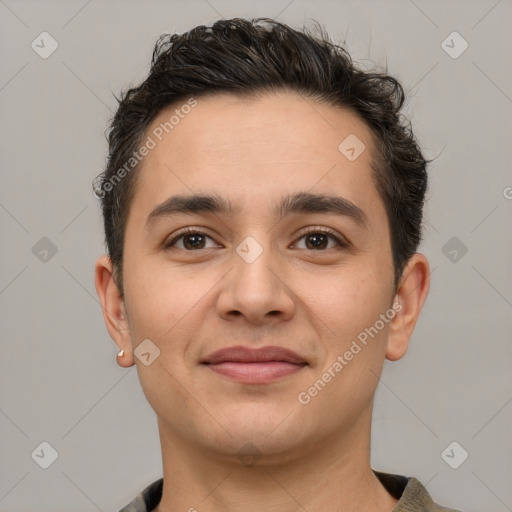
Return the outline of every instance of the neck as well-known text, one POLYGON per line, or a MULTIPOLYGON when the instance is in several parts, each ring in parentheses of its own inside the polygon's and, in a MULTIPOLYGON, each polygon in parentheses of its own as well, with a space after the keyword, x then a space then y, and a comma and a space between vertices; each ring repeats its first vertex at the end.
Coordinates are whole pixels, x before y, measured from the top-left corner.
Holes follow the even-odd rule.
POLYGON ((398 501, 389 494, 372 471, 370 464, 370 439, 371 413, 366 420, 366 428, 361 430, 362 425, 356 425, 342 437, 338 434, 314 443, 314 448, 299 456, 295 455, 277 462, 264 456, 252 465, 245 465, 235 457, 228 460, 221 460, 213 455, 205 455, 206 451, 176 438, 159 422, 163 461, 164 479, 162 499, 154 512, 194 511, 201 512, 234 512, 242 509, 246 512, 294 512, 306 510, 341 510, 345 512, 360 510, 371 512, 391 512, 398 501))

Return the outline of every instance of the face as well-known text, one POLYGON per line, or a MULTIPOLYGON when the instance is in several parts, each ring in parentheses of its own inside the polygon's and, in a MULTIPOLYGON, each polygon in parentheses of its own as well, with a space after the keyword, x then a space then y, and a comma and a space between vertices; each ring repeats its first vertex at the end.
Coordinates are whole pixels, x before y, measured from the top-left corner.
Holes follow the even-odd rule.
MULTIPOLYGON (((400 298, 394 295, 392 255, 386 210, 374 184, 371 165, 374 159, 372 135, 364 122, 348 111, 312 101, 294 93, 278 93, 247 101, 228 94, 197 98, 197 105, 170 130, 143 159, 127 223, 124 252, 124 303, 115 293, 114 283, 110 282, 111 334, 136 365, 144 393, 169 436, 226 456, 236 456, 247 442, 257 447, 259 452, 281 458, 312 449, 331 437, 352 435, 357 425, 370 425, 372 401, 385 358, 399 359, 413 326, 399 328, 400 298), (158 356, 147 366, 132 353, 144 339, 158 356), (338 148, 349 135, 353 144, 338 148)), ((149 136, 170 118, 177 106, 160 113, 148 130, 149 136)))

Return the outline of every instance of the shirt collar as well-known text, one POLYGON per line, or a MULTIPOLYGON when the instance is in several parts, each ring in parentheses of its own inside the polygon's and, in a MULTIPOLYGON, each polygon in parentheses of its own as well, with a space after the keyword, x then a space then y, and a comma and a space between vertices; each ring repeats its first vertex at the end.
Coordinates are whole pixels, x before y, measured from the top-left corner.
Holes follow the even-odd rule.
MULTIPOLYGON (((399 500, 392 512, 416 512, 420 510, 423 512, 458 512, 458 511, 441 507, 434 502, 425 488, 418 480, 413 477, 409 477, 372 470, 382 484, 391 495, 399 500)), ((119 512, 152 512, 161 500, 163 487, 163 478, 155 481, 149 485, 136 496, 129 504, 122 508, 119 512)))

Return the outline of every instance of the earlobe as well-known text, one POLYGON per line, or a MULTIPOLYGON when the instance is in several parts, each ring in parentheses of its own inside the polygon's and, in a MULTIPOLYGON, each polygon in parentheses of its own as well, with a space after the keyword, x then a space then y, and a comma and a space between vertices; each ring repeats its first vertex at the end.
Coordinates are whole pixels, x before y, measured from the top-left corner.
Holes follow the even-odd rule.
POLYGON ((95 285, 102 309, 104 319, 108 332, 119 348, 124 353, 116 358, 119 365, 123 367, 128 367, 134 364, 132 348, 124 302, 117 285, 113 276, 113 269, 111 260, 106 254, 97 259, 95 267, 95 285))
POLYGON ((400 359, 404 356, 408 349, 409 341, 429 291, 430 285, 430 271, 428 261, 424 255, 419 253, 415 253, 408 262, 402 274, 402 278, 396 295, 394 301, 393 309, 395 309, 396 313, 390 325, 388 343, 386 353, 386 358, 391 361, 395 361, 400 359))

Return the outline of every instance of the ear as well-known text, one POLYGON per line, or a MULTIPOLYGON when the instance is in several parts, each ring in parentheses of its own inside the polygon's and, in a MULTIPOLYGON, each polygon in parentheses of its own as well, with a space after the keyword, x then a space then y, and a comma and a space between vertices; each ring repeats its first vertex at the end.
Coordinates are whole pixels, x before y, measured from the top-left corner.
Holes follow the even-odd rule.
POLYGON ((95 286, 101 304, 104 320, 108 331, 111 337, 116 343, 120 350, 124 350, 123 357, 117 357, 118 366, 127 367, 134 365, 134 359, 124 302, 113 276, 113 267, 110 258, 106 255, 99 257, 95 265, 95 286))
POLYGON ((410 259, 403 271, 397 293, 394 299, 393 309, 397 312, 390 324, 388 342, 386 353, 386 358, 391 361, 395 361, 401 359, 405 354, 408 348, 409 341, 429 291, 430 285, 430 270, 428 260, 423 254, 415 253, 410 259))

